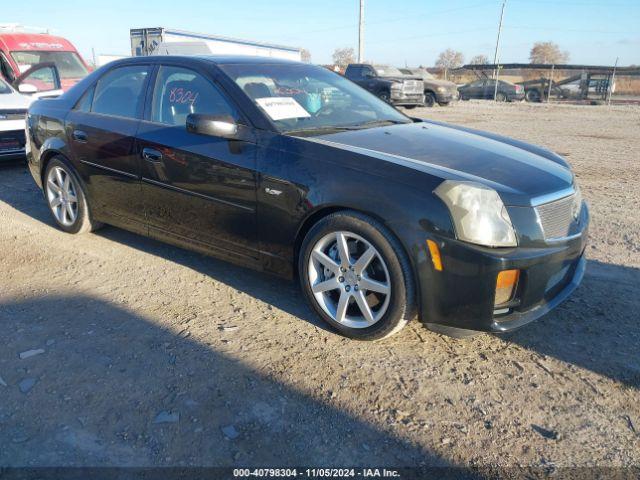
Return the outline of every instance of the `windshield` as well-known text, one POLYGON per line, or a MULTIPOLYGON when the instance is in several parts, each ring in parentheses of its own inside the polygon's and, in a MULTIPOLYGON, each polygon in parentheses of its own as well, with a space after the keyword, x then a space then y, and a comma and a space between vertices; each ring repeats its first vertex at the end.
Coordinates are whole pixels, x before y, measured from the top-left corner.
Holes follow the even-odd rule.
POLYGON ((52 62, 57 66, 61 79, 74 79, 81 78, 87 75, 88 71, 80 59, 77 53, 73 52, 47 51, 18 51, 10 53, 18 66, 22 74, 35 65, 46 62, 52 62))
POLYGON ((12 93, 12 90, 11 89, 5 81, 0 78, 0 94, 7 94, 12 93))
POLYGON ((409 119, 389 105, 345 78, 322 67, 298 64, 240 64, 219 66, 273 122, 279 131, 284 133, 297 131, 326 133, 327 130, 355 129, 395 123, 411 123, 409 119))
POLYGON ((384 65, 374 65, 373 67, 376 72, 378 76, 383 77, 402 76, 404 75, 398 68, 390 66, 384 65))
POLYGON ((422 69, 419 69, 415 71, 415 73, 418 77, 419 76, 424 79, 434 79, 433 75, 426 70, 422 69))

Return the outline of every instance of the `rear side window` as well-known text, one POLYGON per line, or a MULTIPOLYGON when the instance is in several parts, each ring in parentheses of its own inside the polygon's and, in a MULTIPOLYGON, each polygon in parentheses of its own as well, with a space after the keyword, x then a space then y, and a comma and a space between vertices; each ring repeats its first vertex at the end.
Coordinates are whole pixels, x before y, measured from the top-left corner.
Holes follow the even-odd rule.
POLYGON ((217 87, 199 73, 185 68, 169 66, 162 66, 159 71, 155 83, 151 116, 153 122, 171 125, 186 126, 186 119, 188 115, 194 113, 210 115, 230 116, 238 121, 238 115, 236 111, 217 87))
POLYGON ((140 118, 143 102, 145 81, 148 75, 148 66, 132 66, 130 67, 121 67, 111 71, 104 75, 98 82, 95 89, 91 111, 95 113, 130 118, 140 118))
POLYGON ((352 66, 348 67, 344 75, 348 78, 361 78, 362 76, 362 67, 360 66, 352 66))
POLYGON ((75 109, 82 112, 90 112, 93 99, 94 92, 95 90, 95 86, 92 86, 81 98, 76 105, 75 109))

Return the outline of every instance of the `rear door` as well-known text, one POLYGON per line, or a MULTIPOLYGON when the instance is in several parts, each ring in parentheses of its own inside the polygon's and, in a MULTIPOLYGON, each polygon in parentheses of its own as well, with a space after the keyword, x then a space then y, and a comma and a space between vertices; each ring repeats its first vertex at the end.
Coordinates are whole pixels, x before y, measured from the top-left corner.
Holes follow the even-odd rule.
POLYGON ((255 235, 256 187, 256 145, 250 140, 232 140, 187 132, 186 117, 192 113, 232 117, 239 124, 246 123, 231 100, 208 72, 178 65, 167 64, 159 67, 153 85, 153 91, 137 136, 138 148, 142 159, 142 185, 145 209, 151 235, 207 250, 246 263, 254 263, 258 258, 255 235))
POLYGON ((488 79, 484 81, 483 98, 488 99, 493 99, 494 97, 496 81, 493 79, 488 79))
POLYGON ((113 68, 101 77, 85 94, 67 117, 67 133, 75 159, 81 163, 81 173, 84 178, 93 207, 100 210, 102 216, 109 217, 110 221, 117 224, 127 224, 132 228, 141 227, 144 221, 140 183, 140 160, 135 150, 135 137, 143 111, 144 99, 151 67, 147 65, 129 65, 113 68))
POLYGON ((464 89, 465 95, 469 98, 482 98, 484 90, 484 80, 477 80, 467 85, 468 86, 464 89))

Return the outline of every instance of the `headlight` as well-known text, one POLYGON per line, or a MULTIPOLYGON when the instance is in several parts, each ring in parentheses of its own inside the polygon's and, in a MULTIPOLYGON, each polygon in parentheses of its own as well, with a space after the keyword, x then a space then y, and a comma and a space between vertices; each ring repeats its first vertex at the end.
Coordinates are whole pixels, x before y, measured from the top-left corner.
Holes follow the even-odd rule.
POLYGON ((578 219, 580 214, 583 201, 580 189, 574 179, 574 184, 575 192, 572 207, 572 213, 574 220, 578 219))
POLYGON ((390 86, 391 90, 401 90, 403 86, 404 85, 400 82, 395 82, 390 86))
POLYGON ((447 180, 437 187, 434 193, 443 200, 448 207, 453 221, 457 237, 461 240, 480 245, 494 247, 512 247, 517 245, 515 232, 508 213, 501 199, 495 190, 480 184, 472 182, 461 182, 447 180))
POLYGON ((437 87, 437 91, 443 93, 445 93, 447 91, 446 87, 442 86, 438 86, 440 87, 437 87))

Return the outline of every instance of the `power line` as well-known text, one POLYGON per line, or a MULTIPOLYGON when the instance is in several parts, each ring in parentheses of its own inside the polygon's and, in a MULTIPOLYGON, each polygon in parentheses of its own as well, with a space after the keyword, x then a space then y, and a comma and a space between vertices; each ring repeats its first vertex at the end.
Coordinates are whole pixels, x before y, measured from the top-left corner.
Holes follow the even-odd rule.
MULTIPOLYGON (((487 6, 486 2, 482 3, 474 4, 463 7, 459 7, 450 9, 434 11, 424 14, 404 16, 395 18, 375 21, 368 21, 366 25, 376 25, 385 24, 412 19, 417 19, 425 17, 432 17, 438 15, 459 11, 467 10, 487 6)), ((352 24, 348 25, 345 25, 312 30, 305 30, 299 34, 286 36, 280 38, 297 38, 301 35, 306 35, 312 33, 322 33, 357 28, 360 24, 352 24)))
POLYGON ((450 31, 438 33, 428 34, 406 37, 397 38, 397 37, 386 39, 379 41, 373 42, 369 42, 369 44, 378 44, 383 43, 387 44, 395 42, 432 37, 453 35, 483 31, 493 30, 496 26, 492 26, 488 27, 484 27, 464 30, 454 31, 450 31))
POLYGON ((546 27, 524 26, 505 25, 503 28, 514 29, 530 30, 551 31, 571 32, 580 33, 589 33, 612 34, 634 34, 638 32, 626 31, 606 31, 600 30, 578 29, 569 29, 561 27, 546 27))

